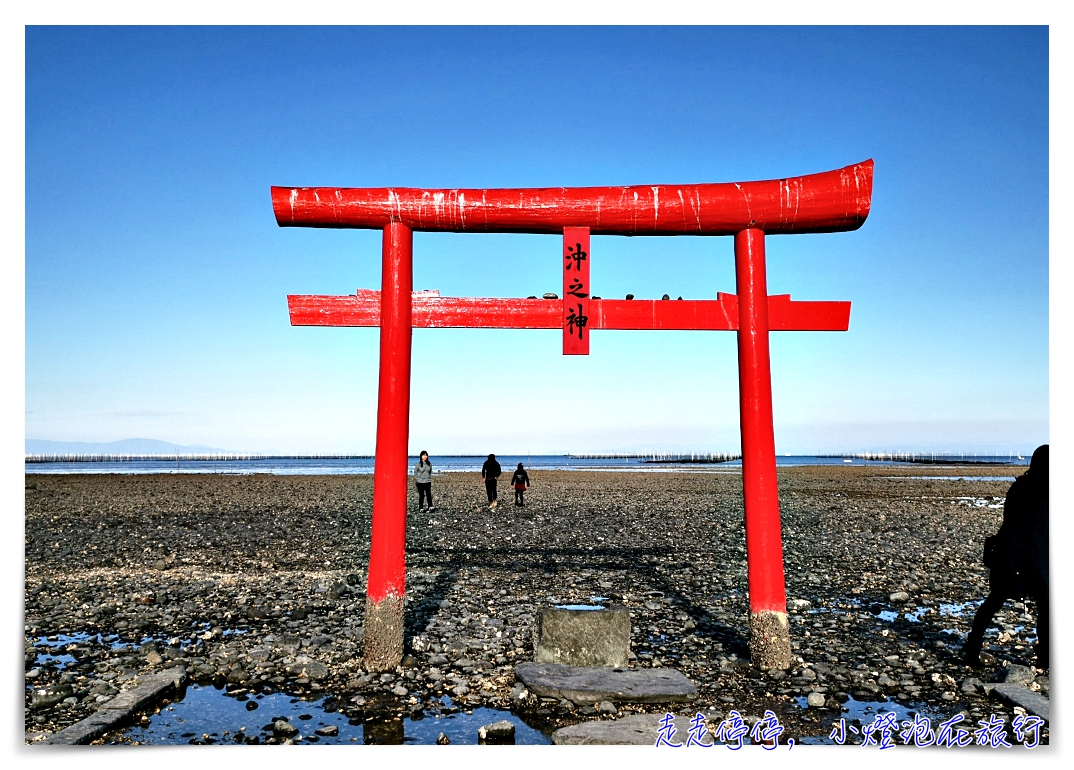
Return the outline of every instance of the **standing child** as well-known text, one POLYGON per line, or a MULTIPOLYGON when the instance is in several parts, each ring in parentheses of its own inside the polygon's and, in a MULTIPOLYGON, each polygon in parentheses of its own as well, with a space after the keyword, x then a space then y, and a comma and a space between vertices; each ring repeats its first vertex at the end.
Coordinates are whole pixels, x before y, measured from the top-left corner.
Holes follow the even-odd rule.
POLYGON ((431 485, 432 467, 430 462, 428 453, 424 450, 420 453, 419 462, 414 469, 414 475, 419 497, 419 511, 423 508, 424 503, 427 502, 429 512, 435 510, 432 502, 431 491, 431 485))
POLYGON ((524 505, 523 495, 525 490, 529 488, 529 480, 527 472, 525 471, 522 463, 520 462, 512 478, 512 485, 514 489, 515 497, 515 505, 520 507, 524 505))

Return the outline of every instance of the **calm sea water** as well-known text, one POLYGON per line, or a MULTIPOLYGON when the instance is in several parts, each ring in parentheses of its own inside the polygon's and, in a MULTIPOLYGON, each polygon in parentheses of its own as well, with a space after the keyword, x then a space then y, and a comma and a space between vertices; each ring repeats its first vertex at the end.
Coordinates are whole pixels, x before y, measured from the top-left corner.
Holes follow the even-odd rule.
MULTIPOLYGON (((172 458, 115 462, 26 462, 25 473, 100 474, 197 473, 299 475, 330 475, 373 474, 374 460, 370 458, 325 459, 281 458, 230 460, 193 460, 172 458)), ((640 458, 578 458, 565 455, 497 455, 497 459, 508 476, 520 461, 529 470, 573 470, 659 472, 741 473, 741 460, 718 463, 652 463, 640 458)), ((858 466, 868 465, 905 466, 910 463, 830 457, 777 456, 777 466, 821 465, 858 466)), ((430 460, 436 473, 478 472, 487 456, 431 456, 430 460)), ((417 457, 410 457, 411 467, 417 463, 417 457)), ((1006 463, 1008 458, 996 459, 1006 463)))

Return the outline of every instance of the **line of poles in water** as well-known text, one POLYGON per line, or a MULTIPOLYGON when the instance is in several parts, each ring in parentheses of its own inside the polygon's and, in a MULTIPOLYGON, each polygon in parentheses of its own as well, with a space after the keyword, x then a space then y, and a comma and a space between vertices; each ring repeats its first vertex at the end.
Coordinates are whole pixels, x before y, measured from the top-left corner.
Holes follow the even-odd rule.
POLYGON ((1027 461, 1030 455, 1011 452, 1007 454, 955 453, 921 452, 865 452, 863 453, 848 453, 824 455, 817 455, 821 457, 894 462, 926 463, 1008 463, 1012 464, 1027 461))

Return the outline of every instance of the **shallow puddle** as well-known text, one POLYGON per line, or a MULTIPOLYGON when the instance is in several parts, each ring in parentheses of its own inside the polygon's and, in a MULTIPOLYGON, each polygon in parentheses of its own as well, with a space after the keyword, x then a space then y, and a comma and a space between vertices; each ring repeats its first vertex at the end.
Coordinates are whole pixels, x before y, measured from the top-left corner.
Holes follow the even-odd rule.
MULTIPOLYGON (((87 650, 105 647, 112 650, 124 648, 135 649, 149 642, 177 648, 186 653, 196 652, 202 643, 202 638, 207 634, 211 634, 211 623, 201 621, 193 623, 188 637, 178 637, 165 634, 150 636, 143 635, 133 639, 124 639, 118 634, 108 634, 81 632, 37 637, 33 643, 35 648, 45 648, 49 651, 38 652, 35 659, 35 666, 49 666, 62 670, 78 662, 78 658, 68 652, 68 649, 83 649, 87 650)), ((240 629, 221 629, 221 635, 225 637, 247 633, 240 629)))
POLYGON ((283 718, 300 732, 293 738, 296 744, 435 744, 439 734, 444 733, 452 744, 478 744, 478 728, 506 719, 515 725, 515 745, 551 744, 550 737, 527 725, 510 711, 487 708, 474 708, 471 713, 453 708, 449 699, 444 698, 445 714, 426 713, 423 717, 364 722, 351 719, 336 710, 334 697, 328 696, 306 700, 282 693, 233 695, 211 686, 190 685, 181 699, 166 706, 150 718, 149 725, 136 725, 124 731, 122 738, 114 743, 164 744, 261 743, 273 735, 272 723, 283 718), (326 728, 329 733, 333 727, 339 732, 333 736, 318 736, 315 731, 326 728))
POLYGON ((976 613, 977 608, 983 603, 983 599, 975 601, 959 603, 940 603, 939 610, 940 615, 959 617, 969 613, 976 613))
POLYGON ((60 634, 47 637, 38 637, 34 642, 35 648, 46 648, 49 652, 38 652, 35 659, 35 667, 51 666, 59 670, 64 670, 68 667, 77 663, 78 659, 67 651, 69 647, 75 648, 109 646, 113 648, 121 645, 118 635, 107 635, 78 632, 71 634, 60 634))

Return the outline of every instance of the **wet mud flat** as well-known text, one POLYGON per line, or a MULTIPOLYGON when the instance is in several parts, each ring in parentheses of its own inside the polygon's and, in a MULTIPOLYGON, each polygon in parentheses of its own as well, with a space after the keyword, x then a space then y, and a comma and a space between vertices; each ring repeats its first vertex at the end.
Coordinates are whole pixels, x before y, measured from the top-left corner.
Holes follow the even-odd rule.
MULTIPOLYGON (((1033 666, 1034 607, 1008 602, 985 639, 984 669, 969 669, 958 657, 976 607, 987 592, 987 572, 981 563, 982 541, 999 527, 1010 467, 941 467, 883 466, 782 468, 779 473, 790 616, 796 663, 789 671, 760 671, 750 665, 746 634, 748 610, 740 475, 725 468, 653 473, 537 471, 524 508, 514 508, 506 488, 499 509, 488 511, 478 474, 454 473, 434 476, 435 511, 419 513, 413 493, 408 524, 407 648, 402 667, 391 673, 362 670, 362 629, 373 483, 370 476, 170 475, 30 475, 26 476, 25 727, 28 737, 49 734, 81 720, 147 674, 182 665, 198 698, 218 697, 219 729, 156 729, 182 703, 164 704, 96 742, 342 742, 403 742, 422 721, 505 715, 546 737, 555 727, 644 711, 663 714, 664 707, 617 704, 615 716, 563 700, 537 698, 514 680, 513 664, 533 657, 533 630, 540 607, 557 604, 621 603, 632 612, 631 666, 678 668, 698 686, 699 700, 670 710, 721 717, 734 708, 750 723, 770 709, 798 742, 825 741, 839 717, 867 722, 878 708, 923 714, 936 721, 962 712, 969 730, 993 713, 1010 725, 1016 710, 987 698, 982 683, 1002 680, 1007 664, 1033 666), (268 707, 248 726, 227 714, 284 697, 309 711, 309 729, 274 729, 268 707)), ((1048 677, 1041 673, 1028 686, 1048 696, 1048 677)))

